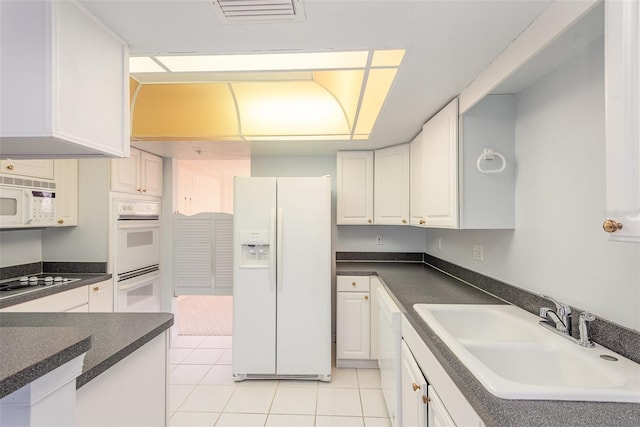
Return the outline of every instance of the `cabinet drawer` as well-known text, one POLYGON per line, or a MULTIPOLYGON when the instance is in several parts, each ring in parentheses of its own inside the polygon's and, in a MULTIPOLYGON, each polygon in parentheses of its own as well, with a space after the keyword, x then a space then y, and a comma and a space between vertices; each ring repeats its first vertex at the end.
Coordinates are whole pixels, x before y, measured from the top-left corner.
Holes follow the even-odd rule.
POLYGON ((87 286, 83 286, 55 294, 19 304, 14 305, 3 309, 0 311, 13 312, 60 312, 69 311, 88 304, 88 293, 87 286))
POLYGON ((370 289, 370 276, 337 276, 337 291, 350 292, 348 291, 359 292, 368 292, 370 289))

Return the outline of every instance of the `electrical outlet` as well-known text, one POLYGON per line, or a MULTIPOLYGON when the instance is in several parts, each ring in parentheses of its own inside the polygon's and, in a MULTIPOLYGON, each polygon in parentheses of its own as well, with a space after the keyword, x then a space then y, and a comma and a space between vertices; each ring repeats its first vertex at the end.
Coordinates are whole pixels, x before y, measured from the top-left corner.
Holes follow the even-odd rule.
POLYGON ((382 234, 378 234, 376 237, 376 245, 382 245, 383 243, 383 236, 382 234))
POLYGON ((479 261, 483 261, 483 246, 478 244, 474 244, 473 247, 473 259, 479 261))

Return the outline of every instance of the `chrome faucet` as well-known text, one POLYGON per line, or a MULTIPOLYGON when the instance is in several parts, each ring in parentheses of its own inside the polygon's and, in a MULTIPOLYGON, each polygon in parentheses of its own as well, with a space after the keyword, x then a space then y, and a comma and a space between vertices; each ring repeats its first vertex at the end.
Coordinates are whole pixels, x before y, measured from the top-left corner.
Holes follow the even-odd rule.
POLYGON ((554 303, 556 307, 555 312, 552 308, 544 307, 540 308, 539 316, 546 320, 551 320, 555 325, 556 329, 564 334, 571 336, 571 308, 566 304, 557 301, 551 297, 539 294, 540 297, 547 299, 554 303))

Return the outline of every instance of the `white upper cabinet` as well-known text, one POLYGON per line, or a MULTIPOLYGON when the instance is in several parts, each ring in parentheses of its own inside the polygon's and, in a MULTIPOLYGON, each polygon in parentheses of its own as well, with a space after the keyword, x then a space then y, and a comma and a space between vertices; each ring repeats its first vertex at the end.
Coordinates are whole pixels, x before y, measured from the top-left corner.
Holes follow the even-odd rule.
POLYGON ((410 177, 410 148, 409 143, 377 150, 374 154, 374 224, 401 225, 409 223, 410 207, 409 199, 410 195, 409 181, 410 177))
POLYGON ((605 77, 606 99, 606 165, 607 217, 603 224, 603 229, 611 234, 612 239, 640 242, 640 3, 636 1, 606 1, 605 6, 605 77))
POLYGON ((422 163, 423 197, 422 198, 425 227, 458 228, 458 99, 456 98, 442 109, 423 126, 422 135, 422 163))
POLYGON ((457 98, 451 102, 424 124, 422 132, 411 142, 411 225, 439 228, 484 229, 509 229, 515 227, 515 99, 513 95, 488 95, 463 115, 459 116, 457 98))
POLYGON ((25 160, 13 159, 8 159, 6 160, 0 160, 0 174, 14 175, 35 178, 50 180, 54 180, 54 161, 51 159, 25 160))
POLYGON ((346 151, 337 153, 337 217, 336 221, 338 225, 357 225, 373 223, 374 171, 374 158, 373 151, 346 151))
POLYGON ((128 155, 130 134, 129 127, 128 50, 127 45, 73 1, 45 1, 0 1, 0 38, 2 45, 0 52, 0 70, 2 93, 0 100, 0 153, 3 157, 28 158, 98 156, 122 157, 128 155))
POLYGON ((55 171, 54 175, 56 184, 56 226, 74 226, 78 225, 78 178, 79 176, 77 159, 56 159, 54 165, 55 171))
POLYGON ((425 222, 424 217, 423 203, 424 193, 424 185, 422 176, 423 170, 423 160, 422 156, 423 146, 422 131, 410 142, 410 225, 417 226, 424 226, 425 222))
POLYGON ((163 191, 162 176, 163 161, 161 157, 139 150, 135 148, 131 148, 129 157, 121 159, 111 159, 111 190, 113 191, 154 196, 162 196, 163 191))

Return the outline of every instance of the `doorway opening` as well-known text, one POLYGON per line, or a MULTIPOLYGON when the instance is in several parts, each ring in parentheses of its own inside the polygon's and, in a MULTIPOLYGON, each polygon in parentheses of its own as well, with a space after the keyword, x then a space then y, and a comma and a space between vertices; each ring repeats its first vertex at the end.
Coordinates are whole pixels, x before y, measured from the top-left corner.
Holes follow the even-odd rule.
POLYGON ((178 335, 213 336, 232 336, 232 322, 233 296, 191 295, 181 295, 176 298, 176 306, 175 318, 178 329, 178 335))

